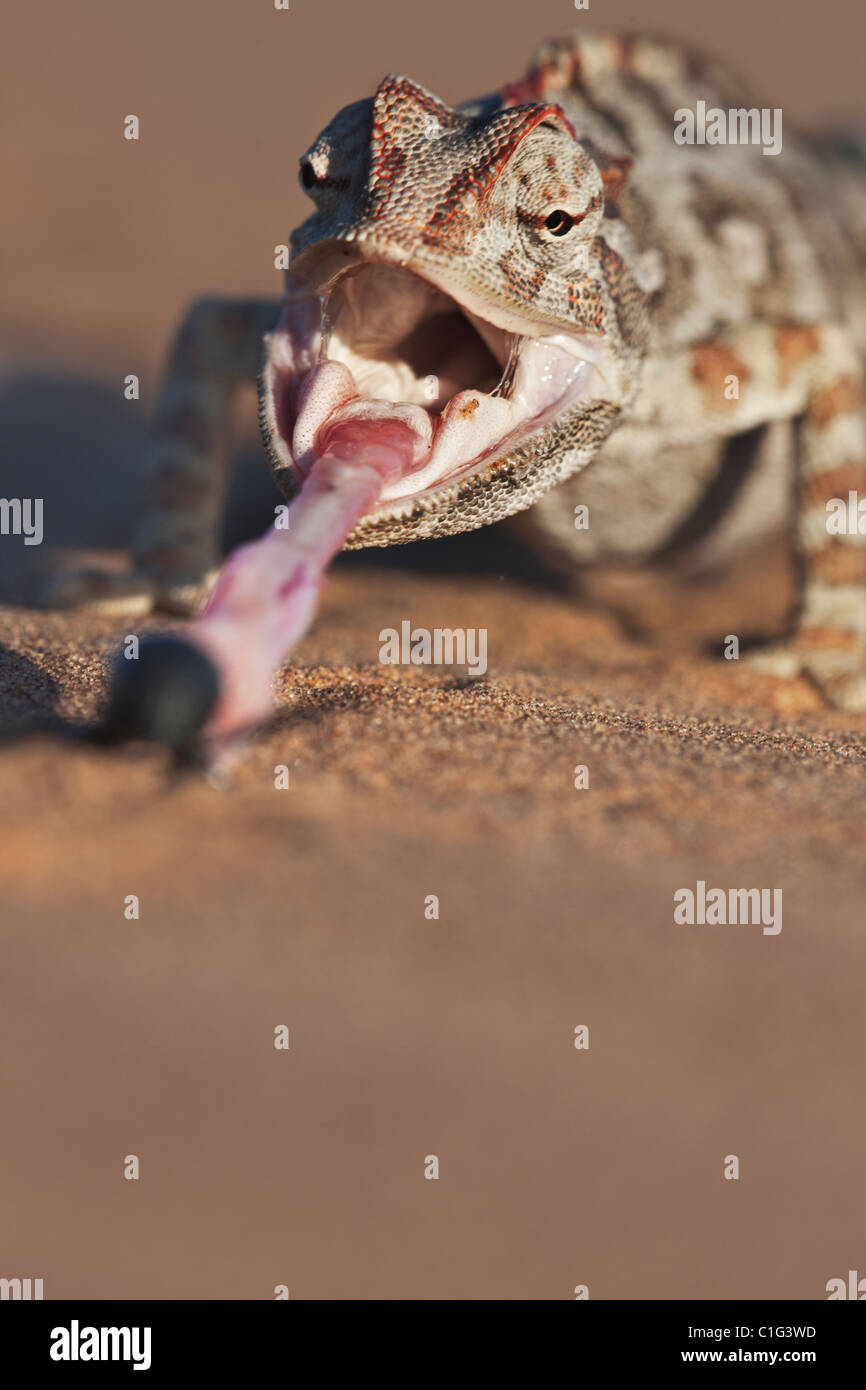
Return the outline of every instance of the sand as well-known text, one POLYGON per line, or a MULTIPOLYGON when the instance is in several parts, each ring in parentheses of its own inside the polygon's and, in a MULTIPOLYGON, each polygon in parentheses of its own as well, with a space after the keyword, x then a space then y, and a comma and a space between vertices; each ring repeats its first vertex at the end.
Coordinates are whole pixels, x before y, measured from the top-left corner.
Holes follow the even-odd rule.
MULTIPOLYGON (((569 594, 501 529, 463 540, 340 560, 316 624, 278 683, 279 712, 225 790, 170 773, 160 754, 141 748, 104 753, 24 729, 53 710, 74 721, 94 717, 105 696, 107 663, 120 638, 154 626, 136 617, 41 613, 21 604, 32 556, 2 545, 0 635, 0 900, 3 906, 1 1276, 44 1278, 46 1298, 270 1298, 281 1283, 297 1298, 570 1298, 579 1283, 595 1298, 818 1298, 863 1257, 866 717, 828 712, 804 682, 784 687, 720 657, 720 634, 781 620, 790 581, 780 541, 701 581, 607 571, 569 594), (379 664, 379 631, 408 619, 418 626, 486 627, 489 669, 479 680, 449 668, 411 670, 379 664), (783 890, 783 929, 675 924, 674 893, 698 885, 783 890), (127 1155, 139 1156, 140 1180, 123 1180, 127 1155), (728 1155, 739 1157, 739 1180, 723 1178, 728 1155), (589 788, 575 790, 575 767, 588 768, 589 788)), ((8 275, 4 326, 17 330, 0 405, 7 436, 2 493, 45 495, 49 547, 122 548, 134 505, 137 455, 164 338, 179 303, 199 289, 271 287, 268 255, 300 212, 292 162, 333 107, 396 66, 456 97, 520 64, 538 17, 520 10, 508 51, 489 52, 473 14, 457 57, 426 30, 381 58, 397 10, 352 30, 345 69, 302 60, 335 15, 297 15, 307 45, 280 57, 268 22, 229 4, 136 10, 134 43, 95 0, 43 30, 21 13, 16 52, 47 75, 43 102, 16 76, 8 98, 21 104, 11 204, 20 253, 8 275), (142 107, 148 138, 132 153, 117 142, 117 115, 142 107), (86 91, 64 57, 74 39, 90 58, 86 91), (143 402, 130 408, 118 385, 129 370, 142 372, 143 402), (53 260, 51 215, 67 207, 65 256, 53 260), (228 82, 237 52, 245 58, 238 88, 228 82), (290 127, 262 115, 276 100, 290 127), (313 93, 299 111, 298 81, 313 93)), ((258 487, 228 528, 235 539, 264 525, 275 497, 250 442, 242 476, 258 487)), ((777 34, 751 29, 750 64, 778 53, 777 34)), ((845 85, 828 63, 825 103, 845 85)), ((545 29, 562 28, 561 11, 546 7, 545 29)), ((785 69, 775 91, 798 89, 785 69)))
MULTIPOLYGON (((597 1297, 821 1297, 825 1280, 850 1267, 866 1139, 862 1114, 865 721, 807 710, 786 719, 745 672, 624 638, 614 617, 509 579, 427 576, 346 565, 331 582, 320 621, 279 683, 280 717, 258 738, 228 791, 168 776, 163 757, 148 750, 100 754, 41 737, 3 752, 2 878, 6 941, 2 991, 6 1197, 16 1215, 5 1257, 11 1267, 43 1272, 53 1296, 266 1297, 282 1282, 298 1297, 566 1297, 581 1282, 597 1297), (491 668, 482 680, 378 665, 377 633, 407 613, 420 625, 487 624, 491 668), (697 884, 783 889, 784 927, 674 925, 673 893, 697 884), (134 1152, 142 1164, 138 1186, 122 1180, 123 1159, 134 1152), (727 1154, 741 1159, 740 1182, 722 1180, 727 1154), (274 1050, 274 1028, 290 1027, 290 1050, 274 1050), (140 919, 124 918, 127 894, 140 898, 140 919), (589 1050, 573 1048, 576 1026, 589 1027, 589 1050), (423 1178, 429 1154, 440 1160, 439 1182, 423 1178), (588 767, 589 789, 573 789, 575 766, 588 767), (427 895, 439 896, 439 920, 424 917, 427 895), (275 789, 275 768, 286 766, 290 788, 275 789)), ((131 624, 7 611, 0 620, 3 707, 90 716, 100 705, 107 653, 131 624)))

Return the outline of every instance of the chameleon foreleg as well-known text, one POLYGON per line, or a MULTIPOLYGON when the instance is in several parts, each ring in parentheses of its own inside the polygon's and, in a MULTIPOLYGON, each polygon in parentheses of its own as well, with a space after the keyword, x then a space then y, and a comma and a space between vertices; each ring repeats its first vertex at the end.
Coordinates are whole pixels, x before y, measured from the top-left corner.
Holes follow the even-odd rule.
POLYGON ((119 574, 93 569, 63 571, 50 577, 44 586, 43 601, 59 606, 98 604, 145 610, 155 603, 178 609, 194 606, 199 585, 217 563, 219 534, 229 477, 232 405, 239 385, 255 382, 264 334, 273 326, 280 312, 277 302, 205 300, 192 304, 180 324, 157 405, 153 430, 144 462, 144 481, 133 539, 134 570, 119 574))
POLYGON ((209 300, 195 303, 186 314, 178 332, 156 412, 154 437, 148 449, 144 502, 132 545, 136 568, 153 583, 157 595, 180 596, 186 587, 199 584, 217 563, 219 534, 229 477, 232 403, 239 385, 255 382, 263 335, 275 324, 279 307, 271 301, 231 301, 209 300))

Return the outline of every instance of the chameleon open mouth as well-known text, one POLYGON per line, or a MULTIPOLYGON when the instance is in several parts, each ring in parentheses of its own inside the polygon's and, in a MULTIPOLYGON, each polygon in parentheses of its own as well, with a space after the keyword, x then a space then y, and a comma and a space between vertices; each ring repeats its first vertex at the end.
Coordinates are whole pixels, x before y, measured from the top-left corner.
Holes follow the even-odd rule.
POLYGON ((402 420, 415 434, 415 455, 410 473, 385 487, 371 516, 390 514, 447 483, 463 480, 504 457, 584 397, 598 393, 604 340, 558 332, 553 325, 531 324, 467 294, 459 300, 428 279, 391 262, 343 255, 330 275, 319 273, 314 285, 297 279, 291 283, 281 320, 268 339, 260 384, 260 414, 264 437, 279 482, 289 494, 302 482, 333 425, 348 419, 402 420))

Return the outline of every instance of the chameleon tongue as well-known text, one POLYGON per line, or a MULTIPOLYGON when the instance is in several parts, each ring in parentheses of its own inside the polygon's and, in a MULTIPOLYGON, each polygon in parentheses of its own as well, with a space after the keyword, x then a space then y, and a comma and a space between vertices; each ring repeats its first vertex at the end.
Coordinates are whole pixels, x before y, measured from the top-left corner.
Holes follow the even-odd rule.
POLYGON ((391 417, 338 419, 323 432, 322 451, 312 466, 300 494, 288 510, 287 526, 270 530, 261 538, 236 550, 224 566, 205 613, 186 630, 183 638, 210 658, 219 678, 219 698, 202 730, 205 739, 235 734, 260 722, 272 712, 271 679, 275 671, 301 639, 313 618, 325 569, 351 530, 377 499, 384 485, 413 468, 419 446, 416 432, 400 416, 400 407, 392 407, 391 417))
MULTIPOLYGON (((411 467, 402 472, 412 471, 423 464, 429 455, 432 438, 432 425, 429 415, 421 406, 378 399, 363 399, 359 396, 355 380, 347 366, 337 361, 324 361, 307 374, 300 394, 298 414, 293 433, 292 452, 300 471, 308 473, 322 447, 322 437, 330 437, 337 423, 355 420, 375 425, 375 430, 384 429, 393 421, 402 421, 415 438, 411 467)), ((363 438, 373 441, 375 433, 367 433, 363 438)))

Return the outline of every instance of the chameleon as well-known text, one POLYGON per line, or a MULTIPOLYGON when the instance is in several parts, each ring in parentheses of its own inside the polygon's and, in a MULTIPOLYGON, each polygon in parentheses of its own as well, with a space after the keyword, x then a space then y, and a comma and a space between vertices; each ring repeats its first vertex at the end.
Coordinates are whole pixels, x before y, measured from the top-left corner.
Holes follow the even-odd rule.
POLYGON ((194 302, 179 328, 158 409, 130 576, 71 584, 72 597, 108 595, 119 582, 145 606, 188 612, 215 564, 230 462, 230 409, 237 387, 257 380, 261 431, 276 483, 286 500, 296 497, 323 431, 340 422, 402 421, 414 442, 412 470, 392 479, 345 539, 346 548, 384 546, 464 532, 508 518, 555 564, 573 571, 606 558, 640 562, 680 553, 717 561, 784 524, 792 539, 798 586, 787 634, 752 657, 758 668, 783 678, 807 677, 832 707, 866 710, 866 522, 833 529, 827 519, 835 503, 866 498, 866 163, 853 146, 785 131, 782 151, 767 154, 759 143, 683 144, 674 139, 677 113, 698 105, 736 112, 752 105, 740 83, 719 64, 672 43, 642 37, 577 36, 543 44, 525 76, 489 96, 452 107, 409 78, 389 74, 372 94, 342 108, 300 157, 299 178, 314 211, 293 233, 282 299, 194 302))

